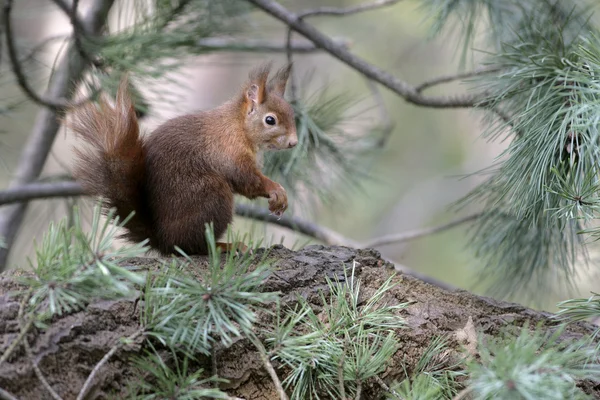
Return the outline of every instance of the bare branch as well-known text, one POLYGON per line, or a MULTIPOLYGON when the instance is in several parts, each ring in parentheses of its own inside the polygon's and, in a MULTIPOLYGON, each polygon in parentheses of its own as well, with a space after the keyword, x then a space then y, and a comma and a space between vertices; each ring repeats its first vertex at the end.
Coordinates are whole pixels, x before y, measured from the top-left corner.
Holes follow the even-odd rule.
MULTIPOLYGON (((272 215, 268 210, 244 204, 237 204, 235 210, 238 216, 249 218, 281 226, 321 241, 328 245, 337 245, 361 248, 360 244, 332 230, 298 217, 290 216, 285 216, 278 218, 272 215)), ((18 202, 25 202, 37 199, 60 197, 67 197, 84 195, 83 189, 77 181, 64 181, 62 182, 40 182, 30 183, 0 191, 0 206, 18 202)), ((455 289, 453 286, 415 271, 399 263, 394 263, 396 270, 436 286, 449 290, 455 289)))
POLYGON ((338 363, 337 374, 340 398, 345 400, 346 398, 343 369, 344 362, 346 350, 347 338, 347 334, 345 338, 344 337, 343 347, 340 359, 338 363))
POLYGON ((78 13, 79 0, 73 0, 71 7, 63 0, 52 0, 69 18, 73 28, 73 32, 72 36, 76 47, 79 52, 79 55, 90 64, 96 65, 97 61, 86 51, 81 40, 87 35, 86 28, 82 23, 78 13))
MULTIPOLYGON (((293 31, 289 26, 286 33, 286 57, 288 65, 293 63, 292 37, 293 31)), ((297 102, 297 88, 296 75, 293 67, 289 78, 290 84, 290 93, 291 103, 294 104, 297 102)))
MULTIPOLYGON (((279 41, 252 39, 246 39, 242 40, 237 38, 204 38, 197 41, 197 47, 211 51, 252 52, 275 53, 280 53, 288 51, 287 43, 282 45, 279 41)), ((294 53, 314 53, 322 50, 310 42, 304 41, 290 41, 289 50, 294 53)), ((348 48, 350 44, 349 40, 339 39, 334 39, 337 44, 344 48, 348 48)))
POLYGON ((18 400, 15 396, 8 392, 0 388, 0 398, 4 400, 18 400))
POLYGON ((134 340, 138 337, 144 333, 144 329, 139 329, 131 335, 124 340, 119 340, 119 342, 113 346, 95 366, 86 380, 79 393, 76 400, 83 400, 85 397, 94 379, 98 372, 107 361, 124 345, 134 340))
POLYGON ((288 396, 287 396, 279 378, 269 359, 268 354, 266 350, 258 337, 251 333, 247 336, 257 349, 264 366, 272 380, 275 386, 277 392, 279 396, 280 400, 289 400, 288 396))
POLYGON ((80 196, 84 194, 81 185, 74 181, 65 181, 63 182, 35 183, 25 184, 21 186, 9 188, 0 192, 0 205, 2 205, 33 200, 58 197, 63 197, 80 196))
MULTIPOLYGON (((62 400, 61 396, 57 394, 47 381, 38 366, 28 341, 24 334, 22 339, 26 352, 28 358, 32 366, 37 377, 49 393, 54 400, 62 400)), ((29 330, 30 324, 23 324, 23 316, 25 305, 29 299, 31 292, 30 290, 24 297, 21 301, 17 317, 21 332, 29 330)), ((30 322, 32 319, 30 316, 30 322)))
POLYGON ((471 392, 473 390, 469 387, 467 387, 457 394, 453 399, 454 400, 464 400, 471 392))
MULTIPOLYGON (((21 342, 28 332, 31 327, 33 323, 33 319, 31 317, 26 324, 21 327, 19 335, 13 341, 8 347, 0 358, 0 365, 9 358, 12 353, 21 342)), ((23 298, 21 300, 19 311, 19 320, 21 319, 25 305, 29 299, 33 291, 34 290, 30 289, 23 294, 23 298)))
POLYGON ((394 399, 401 400, 405 400, 404 398, 399 395, 396 391, 391 388, 377 375, 375 375, 375 379, 377 382, 385 391, 394 395, 394 399))
POLYGON ((37 104, 47 107, 55 111, 61 111, 68 107, 77 106, 86 103, 95 97, 97 93, 93 93, 87 98, 75 104, 63 97, 48 97, 38 95, 30 85, 25 74, 17 53, 16 45, 12 30, 11 13, 13 0, 5 0, 2 17, 2 21, 4 26, 7 46, 7 50, 12 70, 16 78, 18 84, 28 97, 37 104))
POLYGON ((37 364, 34 357, 30 346, 26 338, 24 337, 23 342, 26 352, 31 364, 34 371, 37 377, 45 388, 50 394, 54 400, 62 400, 61 396, 57 394, 48 382, 37 364))
MULTIPOLYGON (((15 187, 34 181, 39 175, 45 163, 60 125, 58 121, 60 114, 57 110, 44 108, 39 111, 33 128, 20 158, 11 187, 15 187)), ((75 86, 81 79, 87 65, 84 59, 82 59, 74 45, 70 45, 54 73, 45 97, 56 99, 66 98, 71 95, 75 86)), ((5 208, 0 215, 0 235, 6 243, 6 248, 0 249, 0 271, 5 269, 10 249, 22 222, 26 208, 26 204, 18 204, 5 208)), ((89 10, 82 22, 87 33, 98 34, 105 23, 108 13, 113 4, 114 0, 98 0, 91 3, 89 10)))
POLYGON ((356 393, 355 400, 361 400, 362 390, 362 381, 359 380, 357 383, 357 389, 356 393))
POLYGON ((426 81, 415 87, 416 91, 420 93, 425 90, 434 86, 447 83, 454 81, 487 74, 501 71, 503 69, 499 67, 482 67, 476 69, 472 71, 450 75, 446 75, 442 76, 426 81))
POLYGON ((273 0, 246 0, 284 23, 289 27, 296 31, 333 56, 362 74, 386 87, 402 97, 408 102, 416 105, 437 108, 467 108, 485 105, 484 98, 481 94, 471 95, 441 96, 425 96, 418 92, 415 87, 408 83, 400 80, 387 72, 369 63, 363 59, 351 53, 346 49, 341 47, 330 38, 302 20, 298 15, 291 12, 273 0))
POLYGON ((324 7, 317 8, 301 12, 298 15, 302 18, 310 16, 344 16, 380 8, 393 5, 403 0, 378 0, 368 3, 344 8, 324 7))
POLYGON ((402 233, 389 235, 374 239, 367 243, 362 245, 362 247, 369 248, 379 247, 385 245, 401 243, 439 233, 465 223, 469 222, 481 217, 482 213, 477 213, 464 217, 460 218, 443 225, 405 232, 402 233))

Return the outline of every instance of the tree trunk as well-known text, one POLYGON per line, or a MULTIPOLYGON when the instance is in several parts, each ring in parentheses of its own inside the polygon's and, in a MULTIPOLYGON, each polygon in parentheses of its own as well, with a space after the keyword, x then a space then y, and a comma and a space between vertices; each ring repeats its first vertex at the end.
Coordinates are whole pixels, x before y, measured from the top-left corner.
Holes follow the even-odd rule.
MULTIPOLYGON (((532 310, 519 305, 474 295, 462 290, 447 291, 397 272, 398 285, 386 296, 389 303, 413 302, 402 313, 408 327, 397 331, 400 348, 381 377, 387 384, 405 377, 404 363, 408 364, 408 372, 435 336, 444 335, 451 338, 451 347, 456 354, 477 344, 469 323, 471 319, 476 332, 494 336, 503 328, 510 325, 519 327, 528 322, 532 327, 539 323, 546 329, 553 329, 557 324, 550 320, 551 314, 532 310)), ((50 385, 64 399, 74 399, 94 366, 121 338, 129 336, 138 330, 139 315, 134 299, 108 302, 94 302, 83 311, 53 319, 49 327, 43 331, 33 328, 27 337, 35 359, 50 385)), ((264 290, 282 292, 282 305, 294 304, 298 294, 308 299, 315 307, 319 307, 318 291, 327 290, 325 278, 344 278, 343 265, 351 266, 356 261, 356 274, 361 281, 363 296, 368 297, 395 271, 392 264, 382 260, 378 252, 373 250, 358 250, 342 247, 309 246, 295 253, 277 245, 271 252, 274 272, 265 285, 264 290)), ((230 394, 245 399, 278 399, 272 383, 252 344, 245 339, 236 341, 231 347, 216 349, 218 375, 230 381, 222 388, 230 394)), ((128 357, 140 353, 142 339, 133 344, 124 346, 113 355, 97 376, 87 399, 119 398, 124 395, 127 383, 136 375, 128 363, 128 357)), ((19 347, 0 368, 0 387, 9 392, 19 399, 40 399, 51 398, 37 378, 23 347, 19 347)), ((20 289, 9 274, 0 278, 0 348, 3 353, 18 334, 17 314, 20 300, 8 294, 20 289)), ((566 339, 580 337, 591 333, 593 327, 587 323, 570 324, 563 334, 566 339)), ((378 398, 382 393, 381 385, 371 382, 365 389, 364 399, 378 398)), ((197 269, 193 272, 200 277, 207 266, 206 259, 199 256, 197 269)), ((155 258, 135 259, 135 265, 155 266, 155 258)), ((211 371, 211 360, 203 359, 205 371, 211 371)), ((597 388, 589 386, 585 388, 588 393, 600 394, 597 388)), ((278 370, 279 375, 283 378, 284 370, 278 370)))

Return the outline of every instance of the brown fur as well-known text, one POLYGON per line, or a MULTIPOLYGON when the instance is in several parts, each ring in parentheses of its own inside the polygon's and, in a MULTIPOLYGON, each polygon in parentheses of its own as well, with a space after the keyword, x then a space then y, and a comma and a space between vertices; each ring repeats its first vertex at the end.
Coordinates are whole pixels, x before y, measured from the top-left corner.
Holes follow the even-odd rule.
POLYGON ((124 218, 135 209, 136 215, 126 226, 126 238, 133 241, 141 241, 148 238, 152 247, 165 254, 172 253, 176 245, 189 254, 206 254, 205 224, 213 222, 216 237, 221 236, 233 218, 234 194, 240 194, 252 199, 258 197, 269 197, 269 209, 279 215, 287 209, 287 196, 283 187, 262 174, 257 165, 257 152, 262 149, 281 149, 293 147, 297 142, 293 109, 283 98, 290 67, 283 68, 267 83, 270 63, 253 70, 241 93, 228 102, 213 110, 173 118, 160 126, 144 141, 140 136, 134 109, 127 91, 127 77, 122 80, 114 107, 102 99, 98 106, 88 105, 72 109, 69 127, 91 147, 85 150, 76 149, 77 162, 74 174, 88 194, 104 197, 106 207, 116 207, 118 216, 124 218), (272 116, 277 122, 273 127, 265 123, 266 115, 272 116))

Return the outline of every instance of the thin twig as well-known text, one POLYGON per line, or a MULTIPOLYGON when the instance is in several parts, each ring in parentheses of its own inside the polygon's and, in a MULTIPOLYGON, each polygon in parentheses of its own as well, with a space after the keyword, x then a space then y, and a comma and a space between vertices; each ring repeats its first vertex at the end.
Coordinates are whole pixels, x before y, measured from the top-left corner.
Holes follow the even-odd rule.
MULTIPOLYGON (((28 341, 24 334, 22 341, 28 358, 37 377, 45 388, 50 394, 54 400, 62 400, 61 396, 58 395, 47 381, 38 366, 28 341)), ((23 325, 23 313, 27 302, 31 293, 31 289, 22 300, 20 306, 18 313, 17 319, 21 332, 29 329, 27 324, 23 325)), ((29 321, 33 320, 30 316, 29 321)))
POLYGON ((17 52, 15 40, 13 36, 11 17, 12 6, 13 0, 5 0, 2 17, 2 21, 4 25, 7 46, 7 50, 13 74, 15 75, 17 82, 20 87, 31 100, 38 104, 49 108, 55 111, 61 111, 68 107, 76 107, 90 101, 98 95, 96 91, 86 98, 76 103, 74 103, 64 98, 51 98, 38 95, 34 89, 30 86, 22 66, 17 52))
MULTIPOLYGON (((196 47, 212 51, 247 52, 278 53, 286 52, 288 49, 287 43, 282 45, 280 41, 253 39, 225 38, 205 38, 201 39, 196 42, 196 47)), ((311 42, 303 40, 297 41, 292 40, 290 44, 290 50, 294 53, 312 53, 322 51, 311 42)), ((350 42, 344 39, 335 39, 336 43, 345 48, 349 48, 350 42)))
POLYGON ((472 390, 469 386, 458 393, 453 399, 454 400, 463 400, 467 397, 466 396, 470 394, 472 390))
MULTIPOLYGON (((278 225, 303 234, 318 240, 328 245, 339 245, 360 248, 360 244, 334 231, 304 219, 287 215, 280 218, 273 216, 268 210, 245 204, 238 204, 235 209, 236 215, 278 225)), ((25 202, 37 199, 60 197, 71 197, 84 195, 82 187, 75 180, 65 182, 38 182, 25 184, 0 191, 0 206, 20 202, 25 202)), ((407 275, 412 276, 423 281, 447 290, 454 290, 455 287, 436 279, 412 270, 406 266, 393 262, 397 270, 407 275)))
POLYGON ((375 375, 375 379, 380 386, 387 392, 393 394, 395 399, 398 400, 403 400, 405 399, 396 392, 396 391, 391 388, 377 375, 375 375))
MULTIPOLYGON (((216 344, 212 346, 211 351, 211 362, 212 376, 217 378, 218 374, 217 353, 216 344)), ((214 388, 218 388, 218 383, 217 381, 213 381, 213 386, 214 388)))
POLYGON ((372 2, 343 8, 325 7, 321 7, 301 12, 298 15, 302 18, 310 16, 345 16, 358 13, 377 9, 393 5, 403 0, 376 0, 372 2))
POLYGON ((274 384, 280 399, 281 400, 290 400, 284 390, 280 380, 276 373, 276 372, 270 361, 266 350, 258 337, 251 333, 247 336, 257 349, 259 353, 261 359, 265 368, 269 374, 274 384))
POLYGON ((15 396, 1 388, 0 389, 0 398, 4 400, 18 400, 15 396))
POLYGON ((111 357, 125 344, 136 339, 139 336, 144 334, 144 330, 142 327, 124 340, 119 339, 118 343, 113 346, 95 366, 86 380, 79 393, 76 400, 82 400, 85 396, 91 385, 95 377, 104 364, 106 364, 111 357))
POLYGON ((41 182, 25 184, 20 186, 14 187, 0 191, 0 205, 4 205, 14 203, 40 199, 59 197, 67 197, 80 196, 84 195, 83 189, 79 183, 74 181, 63 181, 61 182, 41 182))
MULTIPOLYGON (((37 115, 34 126, 22 152, 10 187, 16 187, 33 181, 37 179, 45 164, 60 125, 58 121, 60 113, 48 108, 42 108, 37 115)), ((70 44, 59 65, 54 72, 45 96, 52 99, 66 98, 72 94, 76 85, 80 82, 87 64, 78 53, 74 44, 70 44)), ((0 215, 0 235, 4 240, 7 247, 0 249, 0 272, 6 268, 10 250, 13 244, 24 217, 27 204, 16 204, 4 209, 0 215)), ((96 0, 90 4, 88 11, 82 21, 86 32, 91 36, 99 34, 106 21, 108 13, 115 0, 96 0)))
POLYGON ((15 349, 23 340, 26 335, 33 324, 33 319, 30 318, 20 331, 17 337, 11 344, 3 354, 0 360, 0 365, 2 365, 9 357, 15 349))
POLYGON ((48 382, 37 364, 34 357, 30 346, 28 340, 24 337, 23 343, 28 357, 31 363, 33 369, 37 377, 45 388, 50 394, 54 400, 62 400, 61 396, 57 394, 48 382))
POLYGON ((455 81, 486 74, 497 72, 503 69, 499 67, 482 67, 476 69, 472 71, 450 75, 446 75, 437 77, 424 82, 416 86, 415 89, 419 93, 425 90, 434 86, 455 81))
POLYGON ((97 60, 94 60, 92 56, 87 52, 82 43, 82 39, 86 37, 85 27, 82 23, 78 13, 79 0, 73 0, 71 7, 65 0, 52 0, 69 18, 74 31, 72 35, 76 49, 77 48, 79 55, 89 63, 95 65, 97 64, 97 60))
POLYGON ((362 245, 361 247, 368 248, 372 248, 385 245, 401 243, 439 233, 457 226, 474 220, 482 216, 482 212, 459 218, 446 224, 442 225, 395 234, 385 236, 374 239, 373 240, 362 245))
MULTIPOLYGON (((286 34, 286 57, 288 65, 293 63, 292 38, 293 30, 288 27, 286 34)), ((295 104, 297 101, 297 88, 296 75, 293 67, 289 78, 290 84, 290 94, 291 104, 295 104)))
POLYGON ((426 96, 418 92, 414 86, 395 77, 383 70, 369 63, 365 60, 351 53, 337 44, 331 39, 313 26, 306 23, 298 15, 291 12, 273 0, 246 0, 281 21, 294 30, 313 42, 317 46, 324 49, 328 53, 367 77, 381 84, 401 96, 408 102, 416 105, 437 108, 468 108, 486 105, 483 101, 485 97, 481 94, 469 95, 441 96, 426 96))
MULTIPOLYGON (((20 330, 19 335, 15 339, 8 347, 0 359, 0 365, 2 365, 9 357, 15 349, 21 342, 28 332, 31 327, 33 323, 33 319, 29 318, 27 322, 20 330)), ((20 321, 25 305, 29 299, 34 289, 30 289, 24 294, 20 304, 18 318, 20 321)))
POLYGON ((357 390, 355 398, 355 400, 359 400, 361 399, 362 391, 362 381, 358 380, 360 381, 357 381, 357 390))
POLYGON ((346 351, 347 335, 344 339, 342 352, 339 363, 338 364, 338 373, 337 375, 340 394, 341 399, 346 400, 346 397, 344 381, 344 374, 343 365, 346 351))

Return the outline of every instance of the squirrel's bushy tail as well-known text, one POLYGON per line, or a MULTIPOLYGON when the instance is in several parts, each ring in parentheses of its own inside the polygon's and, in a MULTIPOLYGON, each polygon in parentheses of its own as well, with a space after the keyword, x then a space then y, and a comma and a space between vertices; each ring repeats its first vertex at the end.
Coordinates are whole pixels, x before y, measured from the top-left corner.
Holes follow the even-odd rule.
POLYGON ((125 76, 120 83, 114 105, 110 104, 105 98, 100 98, 98 106, 90 102, 72 109, 66 123, 73 132, 84 140, 87 146, 75 149, 76 161, 73 173, 75 178, 83 187, 86 194, 101 197, 106 208, 114 207, 121 221, 135 211, 135 215, 128 222, 123 237, 137 243, 148 238, 153 243, 152 217, 145 197, 145 152, 140 134, 135 110, 128 91, 128 80, 125 76))

